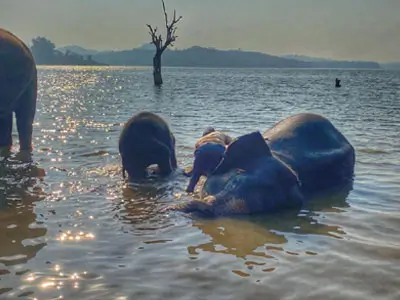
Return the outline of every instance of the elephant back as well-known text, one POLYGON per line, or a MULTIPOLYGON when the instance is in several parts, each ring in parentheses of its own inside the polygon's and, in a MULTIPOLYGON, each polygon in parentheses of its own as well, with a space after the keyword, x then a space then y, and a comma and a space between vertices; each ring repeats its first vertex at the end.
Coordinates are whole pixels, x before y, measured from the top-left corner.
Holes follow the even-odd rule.
POLYGON ((1 28, 0 29, 0 117, 13 112, 17 105, 18 100, 35 78, 36 70, 34 59, 30 50, 23 41, 10 32, 1 28))

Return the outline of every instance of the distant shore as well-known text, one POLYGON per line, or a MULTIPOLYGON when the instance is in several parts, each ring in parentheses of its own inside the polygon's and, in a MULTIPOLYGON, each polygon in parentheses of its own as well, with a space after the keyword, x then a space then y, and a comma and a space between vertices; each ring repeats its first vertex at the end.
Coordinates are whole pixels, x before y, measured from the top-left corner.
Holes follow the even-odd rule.
MULTIPOLYGON (((282 57, 256 52, 236 50, 221 50, 210 48, 205 48, 197 46, 182 50, 166 50, 162 58, 162 65, 166 67, 195 67, 234 68, 338 68, 345 69, 349 68, 358 69, 380 69, 381 67, 378 63, 374 62, 354 61, 334 61, 330 60, 316 61, 306 61, 282 57)), ((90 54, 96 61, 110 65, 141 66, 146 66, 151 65, 153 58, 154 50, 137 48, 137 49, 118 51, 111 51, 93 52, 90 54)))
MULTIPOLYGON (((381 71, 390 70, 381 67, 379 68, 357 68, 325 67, 327 68, 321 67, 239 67, 235 66, 231 67, 227 66, 228 67, 210 66, 169 66, 167 65, 162 68, 169 69, 186 69, 184 68, 193 69, 241 69, 246 70, 244 69, 255 70, 271 69, 294 70, 350 70, 362 70, 381 71)), ((75 64, 37 64, 38 68, 45 67, 108 67, 113 68, 113 67, 117 68, 146 69, 151 69, 154 67, 151 65, 114 65, 102 64, 95 65, 86 64, 88 65, 81 64, 83 65, 75 64)))
MULTIPOLYGON (((167 49, 163 54, 162 61, 162 67, 222 68, 242 68, 263 69, 267 68, 280 69, 364 69, 372 70, 379 69, 400 69, 400 63, 380 63, 372 61, 349 61, 310 57, 299 55, 287 55, 277 56, 253 51, 233 50, 223 50, 198 46, 194 46, 186 49, 174 50, 167 49)), ((152 45, 146 44, 140 47, 127 50, 103 51, 88 49, 76 45, 66 46, 56 48, 52 42, 45 38, 40 37, 35 40, 37 45, 42 47, 37 47, 34 53, 35 59, 38 65, 81 66, 121 66, 144 67, 152 67, 152 63, 155 49, 152 45)))
POLYGON ((37 66, 53 66, 51 67, 60 66, 109 66, 108 64, 98 63, 82 63, 78 64, 74 63, 37 63, 37 66))

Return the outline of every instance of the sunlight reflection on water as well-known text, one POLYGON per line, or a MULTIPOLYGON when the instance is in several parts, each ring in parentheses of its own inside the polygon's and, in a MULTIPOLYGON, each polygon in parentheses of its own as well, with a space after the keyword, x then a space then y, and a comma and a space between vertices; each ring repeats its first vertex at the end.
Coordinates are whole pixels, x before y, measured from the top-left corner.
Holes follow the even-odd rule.
POLYGON ((35 126, 35 156, 38 166, 28 169, 0 162, 0 236, 2 243, 0 250, 0 297, 38 299, 183 299, 298 299, 400 299, 398 275, 400 271, 399 237, 400 147, 398 141, 400 104, 399 99, 400 74, 395 72, 342 70, 234 70, 165 68, 165 85, 160 90, 151 86, 151 73, 147 68, 77 67, 48 67, 39 69, 40 83, 38 110, 35 126), (348 137, 357 150, 356 180, 351 193, 316 199, 302 211, 270 216, 208 220, 193 219, 177 213, 160 214, 158 210, 168 204, 189 200, 184 190, 188 179, 176 173, 169 180, 139 187, 125 185, 122 181, 117 142, 123 124, 132 114, 142 110, 148 110, 161 114, 169 123, 177 138, 178 163, 182 169, 191 163, 193 145, 205 126, 212 125, 236 136, 254 130, 264 130, 283 118, 298 112, 311 111, 324 114, 348 137), (343 88, 335 89, 332 83, 335 77, 342 78, 343 88))

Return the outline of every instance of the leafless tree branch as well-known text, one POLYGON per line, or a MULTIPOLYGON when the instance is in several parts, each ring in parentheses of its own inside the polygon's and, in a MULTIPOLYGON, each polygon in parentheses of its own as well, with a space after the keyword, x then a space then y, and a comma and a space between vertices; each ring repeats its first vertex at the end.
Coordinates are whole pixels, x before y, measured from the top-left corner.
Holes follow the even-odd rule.
POLYGON ((149 33, 152 39, 151 43, 155 45, 157 50, 157 52, 161 52, 161 53, 169 46, 173 46, 173 42, 175 42, 177 37, 176 32, 177 28, 176 24, 182 19, 182 16, 176 17, 176 10, 174 10, 173 17, 172 21, 169 24, 164 0, 161 0, 162 2, 163 9, 166 29, 166 38, 164 44, 163 42, 161 34, 157 35, 157 27, 153 28, 148 23, 147 26, 150 29, 149 33))

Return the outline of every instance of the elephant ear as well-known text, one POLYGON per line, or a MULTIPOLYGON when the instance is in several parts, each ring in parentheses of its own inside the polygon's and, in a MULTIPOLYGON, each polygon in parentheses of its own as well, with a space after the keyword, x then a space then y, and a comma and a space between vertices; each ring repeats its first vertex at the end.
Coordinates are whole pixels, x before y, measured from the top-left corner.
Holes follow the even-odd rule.
POLYGON ((271 151, 269 147, 263 137, 259 131, 257 131, 241 136, 229 145, 224 154, 223 158, 220 163, 213 172, 212 175, 219 175, 228 172, 233 169, 241 169, 246 170, 259 158, 265 156, 271 156, 271 151))

